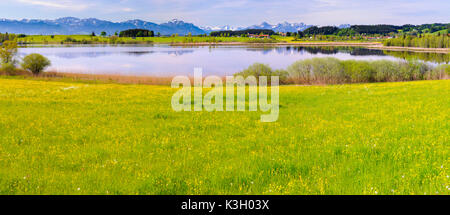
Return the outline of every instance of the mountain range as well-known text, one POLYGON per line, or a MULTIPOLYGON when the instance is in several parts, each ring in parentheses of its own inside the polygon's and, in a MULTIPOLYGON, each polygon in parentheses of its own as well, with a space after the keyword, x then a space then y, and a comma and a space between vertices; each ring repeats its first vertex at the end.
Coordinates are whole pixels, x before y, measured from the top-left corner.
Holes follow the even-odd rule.
POLYGON ((255 29, 270 29, 276 32, 293 32, 302 31, 312 26, 313 25, 307 25, 303 23, 290 23, 286 22, 280 23, 276 25, 272 25, 266 22, 264 22, 258 25, 254 25, 246 27, 240 27, 234 28, 228 25, 221 27, 201 27, 201 29, 207 31, 207 32, 216 31, 236 30, 255 29))
MULTIPOLYGON (((146 29, 151 30, 162 35, 171 35, 173 34, 186 35, 191 32, 193 35, 206 34, 213 31, 230 30, 259 29, 271 29, 277 32, 295 32, 309 28, 312 25, 307 25, 303 23, 290 23, 286 22, 275 25, 264 22, 259 25, 254 25, 247 27, 234 28, 228 25, 220 27, 200 27, 190 23, 175 19, 165 23, 159 24, 136 19, 122 22, 112 22, 93 18, 85 19, 81 19, 73 17, 66 17, 53 20, 27 19, 20 20, 0 19, 0 32, 18 33, 36 35, 63 35, 86 34, 90 34, 93 32, 99 34, 103 31, 112 36, 114 33, 129 29, 146 29)), ((338 27, 347 26, 348 25, 342 25, 338 27)))

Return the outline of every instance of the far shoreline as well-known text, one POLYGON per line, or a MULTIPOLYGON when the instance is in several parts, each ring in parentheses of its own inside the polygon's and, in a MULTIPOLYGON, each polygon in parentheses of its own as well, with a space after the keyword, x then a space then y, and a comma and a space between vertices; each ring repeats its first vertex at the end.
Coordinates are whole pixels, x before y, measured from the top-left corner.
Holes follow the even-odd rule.
POLYGON ((379 42, 312 42, 290 43, 254 43, 232 42, 225 42, 223 43, 170 43, 170 45, 177 46, 208 46, 215 45, 219 46, 234 45, 240 45, 263 46, 336 46, 336 47, 340 46, 363 47, 371 49, 383 50, 394 51, 401 51, 422 52, 441 53, 446 54, 450 54, 450 48, 432 48, 410 47, 386 46, 379 42))
MULTIPOLYGON (((411 47, 385 46, 380 42, 331 42, 325 41, 323 42, 286 42, 264 43, 238 42, 217 42, 213 43, 209 42, 187 43, 160 43, 156 42, 152 43, 127 43, 121 44, 99 43, 82 44, 78 43, 66 43, 62 45, 148 45, 155 44, 177 46, 183 47, 186 46, 267 46, 329 46, 333 46, 337 47, 341 46, 352 47, 362 47, 375 50, 398 51, 419 52, 432 53, 450 54, 450 48, 433 48, 411 47)), ((62 44, 56 43, 29 43, 27 44, 22 44, 23 46, 32 45, 60 45, 62 44)))

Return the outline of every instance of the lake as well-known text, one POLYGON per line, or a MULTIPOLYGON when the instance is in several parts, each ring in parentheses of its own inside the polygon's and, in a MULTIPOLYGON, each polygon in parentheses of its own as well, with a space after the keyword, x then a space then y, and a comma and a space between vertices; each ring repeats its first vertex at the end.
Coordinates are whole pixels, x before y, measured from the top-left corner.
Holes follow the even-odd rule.
POLYGON ((333 57, 344 60, 352 59, 359 60, 396 60, 408 58, 412 56, 421 60, 433 63, 448 63, 449 56, 444 54, 426 53, 393 52, 354 47, 300 47, 296 46, 270 47, 235 46, 208 46, 186 47, 163 45, 120 45, 116 46, 106 45, 92 45, 86 46, 79 45, 75 46, 32 46, 19 49, 19 56, 24 56, 31 53, 39 53, 50 59, 53 65, 47 71, 93 74, 113 74, 139 76, 159 76, 163 77, 179 75, 192 75, 195 67, 203 68, 203 75, 217 75, 222 76, 231 75, 244 69, 256 62, 270 65, 273 69, 285 69, 297 60, 319 57, 333 57))

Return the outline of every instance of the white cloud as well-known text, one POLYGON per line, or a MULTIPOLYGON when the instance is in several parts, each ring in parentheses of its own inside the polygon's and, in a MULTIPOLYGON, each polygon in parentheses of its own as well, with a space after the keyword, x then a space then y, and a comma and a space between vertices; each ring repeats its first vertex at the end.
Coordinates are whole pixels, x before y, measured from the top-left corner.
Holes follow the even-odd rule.
POLYGON ((437 22, 448 22, 450 18, 449 14, 450 6, 449 0, 321 0, 285 0, 281 1, 267 0, 0 0, 0 16, 7 18, 43 18, 69 16, 84 18, 93 17, 115 21, 122 21, 130 19, 143 19, 154 22, 164 22, 173 18, 177 18, 200 25, 217 26, 221 25, 244 26, 252 25, 265 21, 276 23, 287 21, 292 22, 303 22, 308 24, 327 25, 335 25, 344 23, 355 24, 378 24, 382 23, 389 24, 417 24, 437 22), (37 13, 37 10, 45 9, 45 13, 37 13))
POLYGON ((80 3, 76 3, 72 1, 65 0, 61 1, 45 0, 19 0, 19 2, 26 4, 40 6, 50 8, 59 9, 72 10, 79 11, 87 9, 89 6, 88 4, 80 3))
POLYGON ((239 0, 241 1, 227 1, 216 4, 211 7, 215 9, 232 8, 240 8, 245 6, 249 3, 248 2, 244 0, 239 0))

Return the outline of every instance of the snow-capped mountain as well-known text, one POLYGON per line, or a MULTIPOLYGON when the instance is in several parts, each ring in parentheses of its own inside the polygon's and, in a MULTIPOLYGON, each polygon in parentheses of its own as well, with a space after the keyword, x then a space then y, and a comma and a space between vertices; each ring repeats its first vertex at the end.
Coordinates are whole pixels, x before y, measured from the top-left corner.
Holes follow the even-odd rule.
POLYGON ((164 23, 160 24, 160 27, 165 28, 172 29, 173 33, 177 33, 181 35, 185 35, 189 33, 193 34, 194 35, 205 34, 206 32, 200 28, 191 23, 187 23, 183 21, 175 19, 173 19, 173 20, 166 23, 164 23))
POLYGON ((264 22, 258 25, 253 25, 246 28, 247 29, 273 29, 276 27, 273 25, 268 24, 270 23, 264 22))
POLYGON ((201 29, 208 32, 217 31, 233 31, 243 29, 238 27, 233 27, 229 25, 224 25, 226 26, 216 27, 212 27, 208 26, 204 27, 201 27, 201 29))
POLYGON ((311 27, 311 25, 307 25, 303 23, 291 23, 285 22, 277 25, 272 28, 275 32, 295 32, 302 31, 310 27, 311 27))
MULTIPOLYGON (((31 34, 54 35, 90 34, 94 32, 99 35, 104 30, 107 34, 112 35, 116 32, 135 28, 151 30, 162 35, 171 35, 173 34, 186 35, 191 32, 194 35, 209 33, 213 31, 231 31, 249 29, 270 29, 276 32, 293 32, 302 31, 312 26, 301 23, 291 23, 285 22, 274 25, 264 22, 258 25, 254 25, 247 27, 233 27, 229 25, 218 27, 199 27, 194 24, 175 19, 165 23, 158 24, 137 19, 120 22, 112 22, 93 18, 85 19, 81 19, 73 17, 58 18, 60 19, 50 20, 26 19, 20 20, 0 19, 0 32, 31 34)), ((340 25, 339 28, 347 28, 351 25, 346 24, 344 25, 340 25)))
POLYGON ((295 32, 302 31, 310 27, 311 27, 311 25, 307 25, 303 23, 290 23, 286 22, 280 23, 276 25, 272 25, 266 22, 264 22, 259 25, 256 25, 250 26, 244 29, 270 29, 276 32, 295 32))
POLYGON ((228 25, 221 27, 207 27, 201 28, 204 30, 208 32, 215 31, 236 30, 255 29, 268 29, 272 30, 276 32, 295 32, 302 31, 310 27, 311 27, 311 25, 307 25, 303 23, 287 23, 289 22, 280 23, 276 25, 272 25, 266 22, 264 22, 258 25, 254 25, 247 27, 244 28, 240 27, 232 27, 228 25))
POLYGON ((118 31, 136 28, 152 30, 156 33, 160 33, 163 35, 167 35, 176 34, 185 35, 189 33, 195 34, 204 34, 206 32, 193 24, 184 22, 179 20, 173 20, 166 23, 158 24, 141 20, 131 20, 123 22, 112 22, 93 18, 85 19, 81 19, 73 17, 66 17, 53 20, 26 20, 28 19, 20 20, 16 20, 0 19, 0 32, 49 35, 56 34, 68 35, 75 34, 89 34, 93 32, 98 34, 104 31, 111 35, 118 31))

